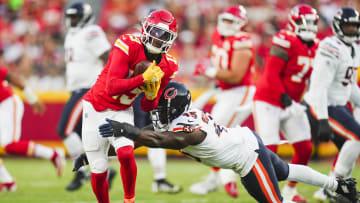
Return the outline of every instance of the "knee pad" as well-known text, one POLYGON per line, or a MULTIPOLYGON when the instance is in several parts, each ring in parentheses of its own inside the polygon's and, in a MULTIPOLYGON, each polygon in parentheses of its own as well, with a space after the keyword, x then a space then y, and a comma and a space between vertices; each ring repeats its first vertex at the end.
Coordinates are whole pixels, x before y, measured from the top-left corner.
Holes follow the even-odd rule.
POLYGON ((108 161, 105 159, 96 159, 96 160, 92 162, 94 163, 90 163, 90 168, 92 173, 105 173, 103 172, 107 171, 108 167, 108 161))

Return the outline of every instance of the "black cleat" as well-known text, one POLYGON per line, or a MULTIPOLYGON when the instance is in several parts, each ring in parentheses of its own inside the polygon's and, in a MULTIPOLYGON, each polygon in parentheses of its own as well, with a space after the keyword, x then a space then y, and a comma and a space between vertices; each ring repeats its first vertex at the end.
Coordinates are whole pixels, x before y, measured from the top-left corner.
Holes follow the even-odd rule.
POLYGON ((77 190, 88 180, 90 180, 90 176, 91 176, 88 171, 78 171, 75 175, 73 179, 70 183, 66 188, 67 191, 73 191, 77 190))
POLYGON ((108 169, 108 174, 107 178, 109 187, 110 190, 111 188, 111 186, 115 176, 116 176, 117 173, 115 169, 111 168, 108 169))
POLYGON ((173 194, 181 192, 182 190, 181 186, 175 185, 174 185, 170 183, 165 179, 161 179, 159 180, 155 180, 152 185, 152 192, 158 193, 160 192, 173 194))
POLYGON ((337 178, 338 186, 338 187, 334 194, 326 190, 326 194, 329 196, 330 200, 331 203, 357 203, 359 198, 358 192, 356 189, 356 182, 354 178, 348 178, 344 179, 340 178, 337 178))

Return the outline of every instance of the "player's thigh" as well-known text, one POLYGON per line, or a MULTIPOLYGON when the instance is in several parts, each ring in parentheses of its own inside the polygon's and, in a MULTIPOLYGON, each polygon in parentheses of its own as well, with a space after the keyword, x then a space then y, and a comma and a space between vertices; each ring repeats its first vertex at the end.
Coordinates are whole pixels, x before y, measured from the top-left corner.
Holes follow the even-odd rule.
MULTIPOLYGON (((125 122, 133 125, 134 123, 134 117, 133 110, 132 108, 128 108, 128 109, 116 112, 117 113, 110 112, 108 113, 107 118, 109 118, 113 120, 121 122, 125 122)), ((131 140, 127 138, 123 137, 113 137, 108 139, 110 140, 110 141, 113 146, 114 146, 115 150, 119 149, 120 147, 129 146, 134 146, 134 142, 131 140)))
POLYGON ((360 125, 355 119, 355 118, 349 110, 347 106, 334 106, 336 107, 329 106, 328 109, 329 119, 328 117, 330 126, 335 133, 335 135, 340 136, 346 139, 346 140, 350 140, 359 141, 360 135, 360 125))
POLYGON ((227 90, 223 90, 216 95, 216 101, 215 105, 214 105, 211 113, 214 118, 217 122, 219 124, 225 126, 230 126, 236 115, 235 109, 239 107, 242 102, 246 101, 247 98, 250 90, 250 88, 246 86, 247 87, 240 87, 234 88, 227 90))
POLYGON ((281 121, 281 126, 280 124, 281 132, 282 130, 284 136, 290 143, 294 143, 311 139, 311 132, 310 125, 309 121, 305 112, 300 115, 296 116, 291 116, 281 121))
POLYGON ((253 112, 254 120, 256 131, 263 141, 265 145, 268 145, 279 144, 280 140, 279 130, 280 128, 280 120, 281 108, 277 107, 265 102, 261 101, 255 101, 254 104, 253 112))
POLYGON ((0 143, 2 146, 6 146, 6 145, 19 140, 21 135, 21 124, 24 111, 24 107, 23 103, 19 97, 15 95, 14 95, 4 100, 0 105, 0 143))

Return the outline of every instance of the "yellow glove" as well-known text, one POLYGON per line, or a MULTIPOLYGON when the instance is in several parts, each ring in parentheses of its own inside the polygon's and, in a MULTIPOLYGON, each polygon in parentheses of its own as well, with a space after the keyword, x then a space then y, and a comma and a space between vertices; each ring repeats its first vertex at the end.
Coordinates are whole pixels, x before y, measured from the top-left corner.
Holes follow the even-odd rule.
POLYGON ((148 100, 153 100, 157 98, 158 92, 160 88, 161 80, 158 80, 158 81, 147 83, 141 86, 142 89, 144 90, 145 96, 148 100))
POLYGON ((160 81, 164 74, 160 67, 158 66, 156 66, 155 59, 153 62, 146 70, 142 75, 143 77, 143 82, 147 84, 147 83, 151 82, 160 81))

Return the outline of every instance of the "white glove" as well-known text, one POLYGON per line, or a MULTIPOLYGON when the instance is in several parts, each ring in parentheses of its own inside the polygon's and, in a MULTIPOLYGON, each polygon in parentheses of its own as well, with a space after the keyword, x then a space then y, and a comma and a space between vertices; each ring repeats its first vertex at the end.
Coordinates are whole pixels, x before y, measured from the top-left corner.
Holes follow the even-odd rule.
POLYGON ((291 105, 286 108, 285 111, 289 116, 299 116, 303 114, 306 110, 306 107, 305 106, 298 103, 294 101, 292 101, 291 105))

